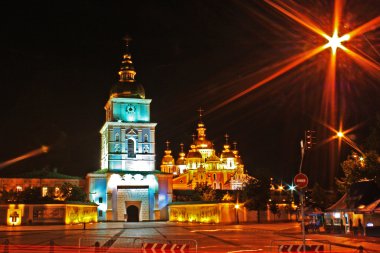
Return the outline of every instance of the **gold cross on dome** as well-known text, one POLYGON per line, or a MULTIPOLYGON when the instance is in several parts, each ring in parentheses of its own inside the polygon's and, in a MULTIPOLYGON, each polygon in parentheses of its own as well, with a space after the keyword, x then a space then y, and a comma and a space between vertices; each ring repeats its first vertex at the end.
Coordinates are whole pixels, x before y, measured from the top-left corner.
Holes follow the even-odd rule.
POLYGON ((164 143, 166 143, 166 147, 168 151, 169 150, 169 146, 170 142, 168 140, 164 143))

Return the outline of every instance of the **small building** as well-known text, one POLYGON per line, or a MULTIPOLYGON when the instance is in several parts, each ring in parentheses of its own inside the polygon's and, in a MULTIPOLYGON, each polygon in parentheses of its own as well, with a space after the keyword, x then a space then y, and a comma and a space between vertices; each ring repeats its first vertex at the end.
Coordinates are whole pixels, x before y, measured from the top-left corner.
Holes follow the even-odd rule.
POLYGON ((78 186, 84 189, 85 187, 85 181, 83 178, 67 175, 57 172, 57 170, 50 171, 45 169, 27 172, 14 176, 9 176, 9 177, 5 174, 0 177, 0 189, 3 191, 8 191, 20 192, 27 188, 40 187, 42 191, 42 196, 46 195, 49 189, 53 189, 55 191, 59 191, 60 186, 61 186, 65 183, 69 183, 73 185, 78 186))
POLYGON ((93 203, 73 203, 50 201, 53 203, 30 203, 26 204, 18 203, 13 199, 9 199, 10 195, 14 197, 29 188, 34 188, 41 189, 41 197, 46 197, 50 191, 55 195, 59 195, 61 186, 66 183, 77 186, 83 189, 85 188, 85 180, 81 178, 67 175, 59 173, 55 170, 51 171, 43 169, 42 170, 26 172, 18 175, 8 177, 4 174, 0 179, 0 184, 2 203, 0 206, 0 224, 5 225, 14 225, 49 224, 73 224, 80 223, 97 222, 97 205, 93 203), (5 193, 13 193, 13 194, 8 195, 5 193))
POLYGON ((336 230, 340 229, 346 232, 351 232, 369 234, 380 231, 380 191, 375 181, 371 180, 365 180, 352 184, 348 192, 343 195, 338 201, 326 210, 325 215, 326 227, 330 229, 336 230))

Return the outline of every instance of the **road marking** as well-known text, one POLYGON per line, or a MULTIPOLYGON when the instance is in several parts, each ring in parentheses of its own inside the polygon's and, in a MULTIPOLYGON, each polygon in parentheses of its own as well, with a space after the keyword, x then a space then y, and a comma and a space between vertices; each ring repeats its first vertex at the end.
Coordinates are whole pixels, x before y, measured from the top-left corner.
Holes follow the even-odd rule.
POLYGON ((263 249, 250 249, 248 250, 243 250, 229 251, 226 253, 230 253, 245 252, 254 252, 263 251, 263 249))

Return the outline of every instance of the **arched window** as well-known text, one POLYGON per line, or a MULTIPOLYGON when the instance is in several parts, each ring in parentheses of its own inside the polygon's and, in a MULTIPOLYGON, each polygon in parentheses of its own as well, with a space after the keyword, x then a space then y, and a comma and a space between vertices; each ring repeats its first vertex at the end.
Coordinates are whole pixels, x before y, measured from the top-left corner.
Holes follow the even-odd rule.
POLYGON ((144 142, 148 142, 148 134, 145 134, 144 137, 144 142))
POLYGON ((214 172, 213 176, 214 182, 216 179, 216 174, 214 172))
POLYGON ((120 137, 119 133, 116 133, 115 136, 115 141, 118 141, 116 142, 120 141, 120 137))
POLYGON ((120 145, 119 144, 115 144, 115 152, 118 153, 120 152, 120 145))
POLYGON ((134 157, 135 155, 135 145, 134 140, 130 139, 128 139, 127 144, 128 152, 128 156, 130 157, 134 157))

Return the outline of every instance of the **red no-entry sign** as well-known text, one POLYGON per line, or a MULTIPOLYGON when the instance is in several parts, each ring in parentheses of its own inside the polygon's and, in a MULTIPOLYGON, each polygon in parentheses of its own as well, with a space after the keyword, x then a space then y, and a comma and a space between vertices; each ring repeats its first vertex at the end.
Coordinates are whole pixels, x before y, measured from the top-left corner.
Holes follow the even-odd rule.
POLYGON ((305 188, 308 184, 308 178, 305 174, 301 173, 297 174, 294 178, 294 181, 295 185, 299 188, 305 188))

